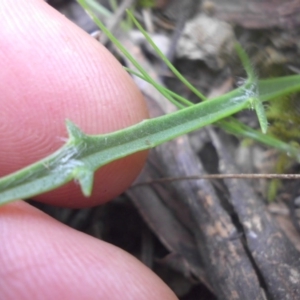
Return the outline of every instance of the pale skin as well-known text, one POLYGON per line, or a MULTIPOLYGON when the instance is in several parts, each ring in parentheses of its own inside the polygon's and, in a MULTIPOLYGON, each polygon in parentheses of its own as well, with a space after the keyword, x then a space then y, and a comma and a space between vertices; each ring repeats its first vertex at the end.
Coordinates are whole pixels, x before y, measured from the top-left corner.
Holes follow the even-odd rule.
MULTIPOLYGON (((70 119, 85 132, 91 134, 111 132, 134 124, 148 117, 146 106, 140 93, 130 78, 115 59, 98 43, 41 0, 20 0, 10 1, 0 0, 0 138, 0 176, 6 175, 48 155, 61 146, 66 135, 65 118, 70 119)), ((47 299, 175 299, 175 295, 160 279, 137 260, 118 248, 74 230, 58 222, 24 202, 19 201, 0 208, 0 289, 1 299, 34 299, 38 296, 47 299)), ((97 173, 92 198, 84 198, 76 184, 69 184, 55 191, 38 197, 41 202, 68 207, 88 207, 106 202, 126 189, 138 174, 145 161, 146 153, 139 153, 104 167, 97 173)))

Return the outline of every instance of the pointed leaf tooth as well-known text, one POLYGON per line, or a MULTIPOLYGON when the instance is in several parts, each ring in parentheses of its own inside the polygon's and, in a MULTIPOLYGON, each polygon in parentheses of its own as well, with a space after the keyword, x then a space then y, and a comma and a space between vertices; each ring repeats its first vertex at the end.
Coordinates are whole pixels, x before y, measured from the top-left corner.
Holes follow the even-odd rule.
POLYGON ((80 140, 84 137, 86 136, 81 130, 78 126, 77 126, 71 121, 67 119, 66 121, 66 125, 67 129, 70 139, 75 140, 80 140))
POLYGON ((88 197, 90 196, 92 192, 94 176, 94 172, 88 168, 84 166, 80 167, 79 167, 74 170, 74 179, 78 181, 80 185, 82 192, 84 195, 84 196, 88 197))

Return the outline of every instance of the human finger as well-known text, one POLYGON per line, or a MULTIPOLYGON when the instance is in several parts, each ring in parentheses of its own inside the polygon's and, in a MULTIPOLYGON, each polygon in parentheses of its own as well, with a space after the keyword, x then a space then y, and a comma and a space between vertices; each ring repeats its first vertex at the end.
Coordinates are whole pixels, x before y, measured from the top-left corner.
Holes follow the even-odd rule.
POLYGON ((149 299, 153 300, 158 299, 170 300, 176 298, 172 291, 152 272, 144 265, 129 254, 118 248, 68 227, 60 223, 29 205, 21 201, 0 207, 0 238, 3 242, 0 248, 0 283, 1 299, 18 299, 22 300, 29 299, 81 299, 130 300, 134 299, 143 300, 149 299))
MULTIPOLYGON (((67 136, 65 120, 70 119, 87 134, 101 134, 124 128, 147 118, 147 109, 140 93, 131 79, 121 66, 106 49, 59 13, 40 0, 0 1, 0 106, 0 176, 8 174, 32 163, 50 154, 60 147, 67 136)), ((40 201, 57 205, 73 207, 90 206, 105 202, 119 194, 127 188, 142 168, 146 154, 142 152, 131 156, 104 167, 96 173, 92 198, 84 198, 78 185, 71 183, 55 191, 36 197, 40 201)))

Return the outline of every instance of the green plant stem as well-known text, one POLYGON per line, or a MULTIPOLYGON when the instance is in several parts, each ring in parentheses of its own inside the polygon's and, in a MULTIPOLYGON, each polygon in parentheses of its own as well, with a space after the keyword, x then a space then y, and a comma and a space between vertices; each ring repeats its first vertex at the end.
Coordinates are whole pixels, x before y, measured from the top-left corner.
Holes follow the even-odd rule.
POLYGON ((85 10, 96 24, 102 31, 113 43, 126 57, 132 64, 141 74, 145 80, 155 87, 159 92, 167 98, 168 98, 168 95, 163 92, 165 91, 159 89, 160 85, 149 76, 148 74, 132 56, 120 42, 111 33, 102 23, 90 9, 85 0, 78 0, 79 3, 85 10))
POLYGON ((249 106, 249 101, 245 98, 241 100, 240 96, 243 92, 242 87, 227 94, 219 97, 212 100, 203 102, 188 108, 183 109, 170 114, 153 119, 143 121, 133 126, 109 134, 94 136, 84 134, 72 123, 68 120, 67 125, 69 136, 69 140, 62 148, 50 156, 22 170, 0 179, 0 204, 4 204, 19 198, 28 198, 58 187, 74 179, 78 181, 85 196, 89 196, 91 194, 93 182, 93 174, 96 169, 113 161, 134 153, 154 147, 169 140, 229 116, 249 106))
MULTIPOLYGON (((159 91, 164 90, 165 94, 167 94, 171 96, 171 99, 167 98, 178 108, 181 109, 189 106, 193 106, 194 104, 185 98, 179 95, 165 87, 161 85, 159 85, 159 91)), ((126 67, 124 67, 124 69, 133 75, 134 75, 146 81, 146 79, 140 74, 126 67)))
POLYGON ((134 17, 130 11, 128 10, 127 12, 130 17, 139 30, 142 32, 145 37, 147 41, 153 48, 158 55, 169 68, 178 79, 184 84, 196 95, 202 100, 206 100, 206 97, 196 88, 191 84, 190 84, 188 80, 184 78, 181 74, 167 58, 154 43, 151 38, 148 34, 140 24, 134 17))

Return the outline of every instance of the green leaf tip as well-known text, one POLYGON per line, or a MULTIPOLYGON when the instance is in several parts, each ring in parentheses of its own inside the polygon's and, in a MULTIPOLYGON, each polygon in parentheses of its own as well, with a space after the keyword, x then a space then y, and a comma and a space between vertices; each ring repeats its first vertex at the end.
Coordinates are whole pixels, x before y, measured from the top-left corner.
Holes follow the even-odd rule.
POLYGON ((69 137, 72 140, 80 140, 87 135, 84 134, 78 126, 77 126, 71 121, 67 119, 66 121, 66 125, 69 137))
POLYGON ((256 112, 261 129, 262 133, 266 134, 267 133, 268 125, 267 116, 266 118, 265 110, 263 104, 260 99, 256 99, 254 104, 254 108, 256 112))
POLYGON ((81 190, 84 196, 88 197, 90 196, 92 192, 94 176, 94 172, 87 167, 85 166, 80 166, 73 170, 74 179, 80 184, 81 190))
POLYGON ((255 72, 248 55, 241 45, 237 42, 234 45, 235 51, 237 52, 239 59, 240 59, 247 74, 248 80, 251 81, 251 82, 256 80, 255 72))

